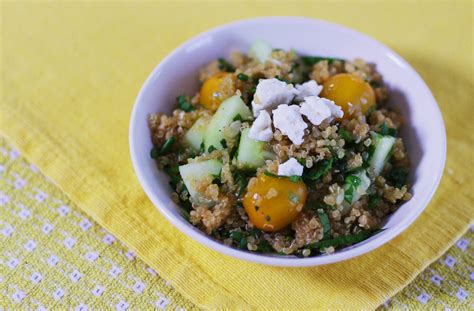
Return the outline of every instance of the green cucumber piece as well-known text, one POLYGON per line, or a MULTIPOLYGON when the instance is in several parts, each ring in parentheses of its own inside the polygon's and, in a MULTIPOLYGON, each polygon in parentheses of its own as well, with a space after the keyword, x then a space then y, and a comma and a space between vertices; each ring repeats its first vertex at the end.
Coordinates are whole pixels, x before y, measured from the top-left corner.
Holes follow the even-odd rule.
MULTIPOLYGON (((369 188, 371 183, 370 179, 367 175, 365 170, 361 170, 354 174, 353 175, 358 178, 359 182, 358 186, 353 190, 352 195, 352 199, 350 203, 350 205, 352 205, 359 200, 361 196, 367 193, 368 188, 369 188)), ((344 186, 344 190, 347 191, 353 186, 351 185, 346 183, 344 186)))
POLYGON ((197 151, 199 150, 205 136, 207 128, 207 124, 209 123, 210 117, 205 116, 198 119, 191 127, 186 133, 184 136, 184 142, 195 150, 197 151))
POLYGON ((367 174, 366 170, 361 170, 356 173, 350 176, 346 177, 346 181, 343 187, 344 189, 344 199, 342 203, 343 208, 341 212, 344 216, 349 212, 352 205, 358 201, 361 197, 366 194, 371 184, 371 181, 367 174), (353 184, 355 179, 357 181, 357 185, 353 184), (346 201, 349 196, 350 198, 350 202, 346 201), (348 178, 352 176, 354 178, 348 178), (353 182, 349 182, 350 179, 353 182))
POLYGON ((253 58, 258 60, 261 63, 265 63, 266 60, 269 59, 273 49, 268 43, 262 40, 256 40, 251 46, 249 50, 248 55, 253 58))
POLYGON ((242 131, 241 135, 238 149, 237 162, 242 168, 255 169, 265 164, 265 160, 275 158, 275 154, 268 150, 268 143, 260 141, 255 140, 249 137, 249 130, 251 129, 247 128, 242 131))
POLYGON ((224 131, 227 126, 229 126, 239 115, 242 120, 252 120, 252 113, 239 96, 235 95, 223 101, 211 119, 208 125, 204 139, 205 150, 208 151, 211 146, 216 149, 221 150, 225 147, 221 144, 224 138, 224 131))
POLYGON ((220 175, 222 167, 222 163, 220 161, 213 159, 206 161, 191 163, 179 166, 179 171, 185 185, 191 197, 197 201, 202 202, 201 196, 197 188, 198 183, 206 178, 220 175))
POLYGON ((375 141, 375 148, 373 153, 369 161, 370 169, 370 173, 374 175, 374 176, 378 176, 382 171, 384 167, 390 156, 390 153, 396 141, 396 138, 391 136, 384 136, 375 132, 371 132, 371 139, 375 141))

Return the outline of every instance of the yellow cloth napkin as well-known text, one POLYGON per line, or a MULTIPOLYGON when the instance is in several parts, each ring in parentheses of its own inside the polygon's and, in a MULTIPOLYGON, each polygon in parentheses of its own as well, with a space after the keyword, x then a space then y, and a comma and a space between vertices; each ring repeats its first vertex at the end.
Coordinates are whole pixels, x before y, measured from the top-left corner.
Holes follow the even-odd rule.
POLYGON ((473 113, 472 2, 434 3, 383 3, 361 2, 335 3, 281 2, 201 3, 189 1, 152 3, 70 2, 27 3, 2 2, 2 97, 0 109, 0 128, 3 133, 77 204, 100 224, 128 245, 163 277, 199 306, 210 308, 242 308, 295 309, 321 308, 348 309, 373 308, 402 288, 462 234, 473 218, 473 171, 468 167, 472 163, 473 129, 471 120, 473 113), (137 92, 148 74, 156 64, 175 47, 189 37, 210 27, 239 18, 269 15, 302 15, 327 19, 347 25, 371 35, 392 47, 413 64, 430 86, 442 109, 448 131, 448 149, 447 172, 433 201, 416 222, 400 236, 387 245, 362 257, 329 266, 295 269, 270 267, 242 262, 207 249, 181 234, 164 219, 151 204, 139 186, 130 163, 127 138, 129 115, 137 92))

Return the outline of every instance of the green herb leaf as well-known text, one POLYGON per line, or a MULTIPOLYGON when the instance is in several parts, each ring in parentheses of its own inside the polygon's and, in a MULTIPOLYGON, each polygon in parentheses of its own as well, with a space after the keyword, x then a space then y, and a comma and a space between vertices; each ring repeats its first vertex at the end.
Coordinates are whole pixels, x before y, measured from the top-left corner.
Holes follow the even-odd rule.
POLYGON ((262 239, 259 244, 257 248, 257 252, 266 253, 271 252, 273 251, 273 247, 269 244, 269 242, 263 239, 262 239))
POLYGON ((393 167, 386 175, 385 177, 388 182, 394 186, 398 188, 400 188, 407 184, 406 183, 409 172, 407 168, 405 167, 393 167))
POLYGON ((244 237, 240 240, 238 247, 240 249, 247 249, 247 239, 248 238, 244 237))
POLYGON ((208 148, 208 153, 210 153, 215 150, 217 150, 217 148, 216 148, 212 145, 211 144, 208 148))
POLYGON ((296 159, 298 162, 299 163, 303 166, 307 165, 306 164, 306 160, 302 158, 298 158, 296 159))
POLYGON ((156 159, 159 155, 159 149, 154 146, 151 150, 150 152, 150 156, 152 159, 156 159))
POLYGON ((278 75, 276 75, 275 78, 279 80, 288 84, 291 83, 290 81, 283 78, 278 75))
POLYGON ((227 143, 225 139, 222 139, 220 142, 223 148, 227 148, 227 143))
POLYGON ((235 242, 240 242, 241 238, 242 240, 243 235, 241 231, 232 231, 230 234, 230 239, 231 237, 234 241, 235 242))
POLYGON ((347 130, 343 128, 339 128, 339 134, 345 141, 350 142, 354 141, 354 138, 352 134, 347 131, 347 130))
POLYGON ((205 145, 203 141, 200 145, 199 152, 199 154, 201 154, 205 152, 205 145))
POLYGON ((330 171, 331 171, 333 164, 333 160, 332 158, 329 160, 325 160, 321 161, 319 165, 314 169, 311 170, 307 173, 303 175, 304 180, 315 181, 319 180, 323 175, 324 175, 330 171))
POLYGON ((182 181, 182 178, 179 172, 179 168, 178 165, 168 165, 164 167, 163 171, 168 175, 170 179, 169 183, 173 190, 175 190, 178 184, 178 183, 182 181))
POLYGON ((330 235, 331 228, 331 224, 328 215, 323 211, 319 210, 318 213, 321 223, 323 227, 323 232, 324 236, 323 239, 328 239, 330 235))
POLYGON ((368 207, 369 209, 373 209, 378 205, 381 200, 381 197, 377 195, 371 195, 369 198, 368 207))
POLYGON ((358 176, 354 175, 350 175, 346 177, 345 181, 345 185, 344 200, 350 204, 352 201, 354 192, 361 183, 361 179, 358 176))
POLYGON ((291 175, 293 176, 289 176, 290 181, 294 182, 298 182, 302 181, 302 177, 295 175, 291 175))
POLYGON ((233 65, 228 62, 224 59, 223 58, 219 58, 218 61, 218 68, 223 71, 230 72, 236 71, 233 65))
POLYGON ((240 171, 238 170, 233 173, 233 177, 234 181, 238 186, 238 194, 237 192, 238 197, 241 197, 245 191, 247 187, 248 182, 251 177, 251 175, 249 175, 243 171, 240 171))
POLYGON ((240 122, 244 121, 241 115, 239 114, 237 114, 233 119, 233 121, 242 121, 240 122))
POLYGON ((247 81, 249 78, 246 74, 240 73, 237 75, 237 79, 241 80, 242 81, 247 81))
POLYGON ((255 228, 249 231, 249 235, 253 236, 257 238, 261 236, 262 235, 262 231, 258 229, 255 228))
POLYGON ((265 175, 277 178, 287 178, 291 181, 294 182, 298 182, 302 181, 302 179, 301 177, 296 175, 288 176, 279 175, 272 173, 268 171, 265 171, 264 173, 265 175))
POLYGON ((327 60, 328 62, 328 64, 332 64, 335 61, 339 61, 344 62, 344 60, 342 59, 326 57, 312 56, 302 56, 301 59, 304 65, 308 66, 312 66, 317 63, 321 61, 327 60))
POLYGON ((189 101, 188 101, 184 95, 181 95, 177 97, 177 100, 179 108, 186 112, 188 112, 196 109, 195 108, 189 101))
POLYGON ((171 149, 176 140, 177 139, 173 136, 171 137, 165 141, 165 142, 161 147, 157 154, 157 156, 162 156, 168 153, 171 149))
POLYGON ((385 121, 383 122, 380 127, 380 134, 384 136, 388 136, 387 135, 395 137, 397 136, 397 130, 393 128, 389 128, 385 121))
POLYGON ((211 176, 213 177, 212 183, 215 184, 219 185, 219 187, 222 183, 221 182, 220 174, 215 175, 211 176))

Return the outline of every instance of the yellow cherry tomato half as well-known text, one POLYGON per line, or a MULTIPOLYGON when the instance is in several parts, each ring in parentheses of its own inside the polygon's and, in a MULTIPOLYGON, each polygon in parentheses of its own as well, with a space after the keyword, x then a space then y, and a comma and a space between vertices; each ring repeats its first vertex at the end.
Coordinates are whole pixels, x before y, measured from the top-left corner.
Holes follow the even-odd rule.
POLYGON ((230 97, 235 94, 236 89, 235 82, 235 77, 233 74, 225 72, 219 72, 211 77, 204 81, 200 91, 200 104, 209 109, 213 111, 217 110, 222 101, 230 97))
POLYGON ((353 74, 344 73, 335 75, 326 80, 323 85, 323 90, 320 96, 333 100, 337 105, 341 107, 344 112, 344 119, 350 119, 353 112, 359 109, 362 114, 366 114, 368 110, 376 104, 375 95, 374 91, 371 86, 360 77, 353 74))
POLYGON ((277 231, 289 225, 298 217, 307 198, 307 188, 303 181, 293 181, 288 178, 275 177, 263 174, 250 181, 245 195, 243 199, 243 205, 250 220, 257 228, 268 232, 277 231))

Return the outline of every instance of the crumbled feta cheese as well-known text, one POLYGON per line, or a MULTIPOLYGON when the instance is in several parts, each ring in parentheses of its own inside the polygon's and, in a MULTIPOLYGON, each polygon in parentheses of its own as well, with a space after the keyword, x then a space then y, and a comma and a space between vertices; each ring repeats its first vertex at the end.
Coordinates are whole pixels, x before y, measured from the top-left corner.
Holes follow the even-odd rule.
POLYGON ((307 97, 312 96, 316 96, 320 94, 323 88, 323 86, 322 85, 318 85, 315 80, 311 80, 302 84, 297 84, 295 87, 297 91, 297 96, 296 94, 295 101, 300 102, 304 101, 304 98, 307 97))
POLYGON ((268 142, 272 139, 273 135, 271 124, 272 120, 268 112, 264 110, 261 110, 257 118, 256 118, 249 131, 249 137, 256 140, 260 141, 264 141, 268 142))
POLYGON ((270 110, 282 104, 289 104, 293 99, 296 94, 296 91, 293 85, 284 82, 274 78, 270 79, 263 79, 258 83, 252 104, 253 111, 255 118, 261 110, 270 110))
POLYGON ((303 119, 300 112, 300 107, 296 105, 289 106, 285 104, 277 106, 277 109, 273 110, 273 121, 275 128, 279 129, 282 133, 282 134, 287 136, 295 145, 300 145, 303 143, 304 131, 308 126, 306 122, 303 119))
POLYGON ((305 101, 301 105, 301 114, 305 115, 309 119, 312 124, 316 125, 320 125, 323 121, 327 119, 331 122, 335 118, 343 118, 343 112, 340 106, 335 105, 333 101, 325 98, 321 98, 317 96, 308 96, 310 97, 305 97, 305 101))
POLYGON ((300 113, 307 117, 312 124, 316 125, 320 125, 324 120, 332 116, 330 108, 323 103, 319 101, 320 98, 316 96, 312 96, 310 97, 306 97, 304 102, 301 105, 300 113))
POLYGON ((278 175, 283 176, 302 176, 304 167, 294 158, 290 158, 290 159, 283 163, 278 166, 278 175))

